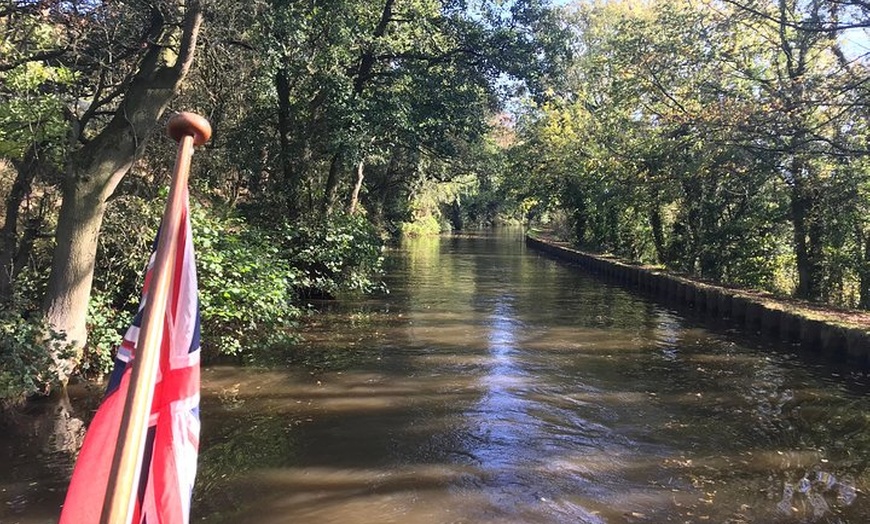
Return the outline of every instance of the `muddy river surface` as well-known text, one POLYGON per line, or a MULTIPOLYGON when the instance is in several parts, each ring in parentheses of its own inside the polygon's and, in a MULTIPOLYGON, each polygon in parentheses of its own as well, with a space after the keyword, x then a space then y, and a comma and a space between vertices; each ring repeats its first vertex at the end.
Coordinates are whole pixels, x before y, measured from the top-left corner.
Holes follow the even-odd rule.
MULTIPOLYGON (((237 523, 684 523, 870 523, 870 435, 867 375, 823 363, 789 345, 750 339, 725 324, 713 326, 525 249, 519 229, 487 234, 413 241, 388 254, 388 293, 363 300, 317 305, 323 312, 305 327, 305 343, 275 354, 270 362, 253 367, 210 367, 203 371, 202 442, 192 522, 237 523)), ((3 424, 0 441, 0 521, 4 523, 55 522, 69 475, 69 448, 75 446, 81 419, 93 408, 93 395, 73 391, 68 406, 37 405, 3 424)))

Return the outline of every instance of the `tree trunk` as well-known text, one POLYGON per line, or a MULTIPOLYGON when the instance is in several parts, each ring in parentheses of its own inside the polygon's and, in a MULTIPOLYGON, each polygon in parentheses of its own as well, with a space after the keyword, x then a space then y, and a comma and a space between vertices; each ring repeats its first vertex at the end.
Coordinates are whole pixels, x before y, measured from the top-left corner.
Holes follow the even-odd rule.
POLYGON ((462 231, 464 228, 464 223, 462 215, 462 210, 460 198, 456 196, 451 204, 450 211, 450 221, 452 226, 454 230, 458 231, 462 231))
POLYGON ((349 200, 348 211, 351 215, 355 213, 359 202, 359 196, 364 180, 364 160, 361 160, 358 165, 357 174, 357 178, 349 200))
POLYGON ((295 168, 291 151, 291 139, 293 131, 291 124, 290 89, 289 71, 285 68, 280 68, 276 74, 275 80, 278 108, 278 126, 280 149, 280 158, 282 178, 282 187, 286 200, 287 211, 290 218, 295 218, 299 214, 298 202, 301 179, 295 168))
MULTIPOLYGON (((817 300, 821 298, 822 263, 823 256, 822 249, 823 226, 820 222, 816 208, 818 203, 813 191, 814 178, 809 165, 795 153, 790 162, 791 180, 790 207, 794 238, 796 262, 798 275, 798 282, 795 296, 802 299, 817 300)), ((799 143, 806 133, 798 133, 794 139, 794 143, 799 143)))
MULTIPOLYGON (((192 62, 202 16, 202 5, 196 0, 176 4, 177 10, 185 9, 182 27, 170 20, 157 27, 152 42, 129 86, 123 101, 106 127, 83 147, 72 154, 62 190, 63 200, 58 220, 55 250, 44 305, 45 316, 51 329, 63 335, 78 353, 86 341, 86 314, 92 284, 98 237, 107 200, 145 146, 147 138, 178 89, 192 62), (177 42, 180 35, 180 48, 174 49, 171 43, 177 42)), ((57 346, 51 350, 57 362, 60 379, 65 381, 78 358, 68 361, 60 360, 57 346)))
POLYGON ((341 164, 341 153, 335 153, 331 161, 322 204, 322 212, 325 217, 332 213, 337 197, 339 173, 341 164))
POLYGON ((16 177, 5 203, 6 207, 4 226, 0 230, 0 304, 8 303, 12 300, 14 275, 17 269, 14 264, 18 248, 18 227, 20 208, 26 197, 30 193, 36 170, 36 154, 32 146, 20 162, 13 162, 16 172, 16 177))
POLYGON ((260 150, 259 161, 259 165, 258 169, 254 170, 248 182, 248 189, 253 197, 255 198, 261 194, 264 186, 264 181, 268 179, 269 149, 265 144, 260 150))
POLYGON ((18 229, 21 218, 21 207, 32 191, 32 183, 38 179, 51 183, 60 177, 58 169, 39 154, 40 144, 31 144, 21 161, 13 160, 12 162, 16 170, 16 176, 5 204, 5 221, 0 233, 0 304, 7 303, 12 299, 14 291, 14 279, 29 258, 32 247, 42 225, 45 215, 44 200, 36 217, 29 218, 22 234, 18 229))
POLYGON ((799 172, 794 174, 795 180, 791 194, 791 216, 794 234, 795 251, 798 276, 798 283, 795 296, 799 298, 814 300, 819 298, 820 294, 819 283, 820 271, 818 253, 818 239, 813 237, 817 236, 818 225, 813 225, 811 216, 813 203, 811 196, 807 194, 804 183, 800 178, 803 174, 799 172))
MULTIPOLYGON (((376 60, 374 52, 374 46, 370 45, 361 56, 358 65, 354 81, 354 93, 358 95, 362 93, 366 83, 370 79, 376 60)), ((384 5, 380 19, 372 35, 373 40, 380 39, 385 35, 392 17, 392 9, 396 0, 385 0, 384 5)))
POLYGON ((65 334, 67 342, 78 348, 85 344, 87 336, 85 322, 88 303, 92 284, 98 237, 104 213, 106 200, 111 191, 105 180, 106 172, 95 173, 91 179, 84 175, 89 171, 85 168, 77 175, 70 176, 63 187, 63 202, 58 219, 58 226, 56 231, 57 245, 54 251, 45 304, 46 319, 53 330, 65 334))
POLYGON ((650 211, 650 215, 649 219, 653 237, 654 245, 656 252, 657 262, 664 263, 668 262, 664 236, 663 222, 659 205, 654 203, 650 211))

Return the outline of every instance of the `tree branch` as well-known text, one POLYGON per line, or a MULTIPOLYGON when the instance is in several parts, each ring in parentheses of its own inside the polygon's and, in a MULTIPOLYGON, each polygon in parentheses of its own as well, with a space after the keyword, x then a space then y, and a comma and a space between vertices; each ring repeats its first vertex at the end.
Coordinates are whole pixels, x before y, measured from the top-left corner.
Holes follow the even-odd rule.
POLYGON ((65 47, 59 49, 40 51, 28 56, 22 57, 11 62, 0 63, 0 72, 8 71, 26 63, 51 60, 59 57, 65 54, 70 48, 65 47))

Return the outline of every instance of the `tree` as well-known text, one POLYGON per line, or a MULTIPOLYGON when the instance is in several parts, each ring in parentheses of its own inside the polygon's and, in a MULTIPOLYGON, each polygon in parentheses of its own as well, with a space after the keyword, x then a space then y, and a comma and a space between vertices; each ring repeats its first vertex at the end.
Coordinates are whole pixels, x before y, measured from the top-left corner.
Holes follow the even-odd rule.
POLYGON ((797 297, 854 304, 860 281, 866 281, 866 230, 860 215, 866 208, 863 141, 867 131, 864 105, 866 67, 842 50, 838 37, 846 16, 859 21, 860 3, 765 1, 716 3, 660 1, 647 4, 612 2, 582 6, 575 15, 577 59, 573 62, 568 86, 552 103, 531 110, 533 124, 523 127, 520 141, 539 153, 535 159, 524 154, 521 172, 538 174, 532 185, 559 191, 560 198, 549 200, 570 213, 578 243, 634 258, 659 261, 677 269, 713 279, 793 292, 797 297))
MULTIPOLYGON (((65 35, 51 51, 40 50, 15 60, 24 64, 54 60, 69 67, 77 81, 64 93, 65 113, 69 141, 65 151, 61 206, 56 233, 56 243, 44 304, 45 315, 51 328, 65 335, 66 341, 81 349, 86 339, 85 320, 93 275, 98 236, 107 200, 143 149, 152 130, 177 91, 191 64, 202 19, 202 5, 197 1, 173 2, 166 1, 146 5, 84 2, 56 2, 43 5, 31 16, 42 16, 46 25, 58 28, 65 35)), ((36 3, 13 3, 6 16, 29 16, 36 3)))
POLYGON ((732 23, 750 27, 764 36, 750 47, 736 44, 733 55, 741 57, 735 65, 756 87, 760 104, 768 109, 765 113, 757 112, 749 125, 745 147, 772 168, 788 188, 790 217, 798 277, 796 292, 797 297, 817 300, 826 296, 825 273, 830 264, 825 254, 829 225, 835 211, 827 200, 829 175, 833 166, 858 152, 849 143, 849 133, 843 133, 843 129, 854 128, 853 112, 856 107, 854 84, 833 31, 809 31, 801 28, 821 24, 827 7, 822 1, 805 4, 798 2, 757 2, 751 10, 742 8, 728 15, 732 23))
MULTIPOLYGON (((340 194, 365 194, 365 181, 401 158, 410 160, 425 156, 443 159, 454 157, 462 144, 481 140, 486 130, 486 117, 497 106, 496 85, 502 74, 526 80, 530 88, 538 90, 550 70, 555 70, 564 41, 560 27, 549 9, 534 0, 513 3, 509 8, 488 2, 480 5, 481 13, 472 13, 464 5, 423 0, 408 2, 359 0, 348 2, 328 2, 313 10, 304 10, 297 4, 273 1, 266 44, 274 61, 269 65, 274 81, 280 168, 273 189, 284 195, 288 216, 304 213, 328 213, 335 209, 340 194)), ((390 173, 413 172, 418 162, 414 162, 390 173)))
POLYGON ((30 252, 36 238, 44 234, 48 212, 52 208, 53 188, 59 179, 59 165, 64 153, 66 123, 63 116, 67 101, 62 93, 75 83, 75 72, 56 60, 65 53, 64 34, 35 3, 9 3, 0 14, 0 32, 3 36, 0 46, 0 158, 7 160, 14 171, 14 177, 7 188, 3 226, 0 230, 0 305, 9 305, 13 298, 14 282, 30 256, 30 252), (34 195, 33 186, 39 184, 41 190, 34 195))

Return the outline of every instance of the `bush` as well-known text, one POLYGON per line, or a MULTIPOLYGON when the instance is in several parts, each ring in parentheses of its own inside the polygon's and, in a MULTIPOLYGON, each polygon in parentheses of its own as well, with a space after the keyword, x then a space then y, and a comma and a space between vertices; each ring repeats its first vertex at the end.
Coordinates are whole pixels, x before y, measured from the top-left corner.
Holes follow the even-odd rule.
MULTIPOLYGON (((312 221, 278 227, 278 233, 270 234, 240 218, 223 214, 218 209, 191 203, 191 217, 196 255, 202 323, 202 346, 206 360, 220 355, 261 358, 265 347, 292 340, 296 321, 303 312, 298 305, 300 295, 336 296, 345 293, 370 292, 381 288, 382 244, 376 229, 362 216, 338 215, 326 221, 312 221)), ((114 202, 101 235, 97 274, 88 317, 89 341, 78 368, 84 375, 98 375, 110 371, 116 347, 134 312, 140 298, 144 269, 159 219, 159 207, 139 197, 126 196, 114 202)))
POLYGON ((102 376, 112 371, 116 350, 122 341, 124 333, 132 321, 135 307, 119 309, 114 308, 115 297, 111 294, 94 290, 89 301, 87 318, 88 340, 78 367, 79 373, 88 376, 102 376))
MULTIPOLYGON (((252 352, 255 348, 287 337, 301 311, 292 303, 296 277, 292 268, 279 254, 278 243, 240 219, 224 216, 219 210, 191 202, 191 218, 198 276, 203 348, 205 358, 221 355, 241 356, 252 352)), ((106 218, 101 236, 94 289, 89 306, 88 323, 89 339, 78 369, 85 374, 101 375, 111 369, 115 350, 141 298, 145 266, 151 251, 165 200, 154 203, 137 196, 124 196, 114 201, 106 218)))
MULTIPOLYGON (((19 403, 29 396, 39 394, 47 394, 59 381, 58 371, 53 358, 46 348, 61 337, 50 332, 42 319, 25 319, 20 312, 10 308, 0 309, 0 407, 19 403)), ((60 358, 69 356, 61 353, 60 358)))
MULTIPOLYGON (((99 294, 102 302, 108 307, 134 311, 141 297, 145 271, 158 231, 168 192, 165 188, 156 199, 133 195, 123 195, 112 199, 103 221, 99 238, 96 265, 94 275, 94 294, 99 294)), ((95 313, 93 299, 89 313, 95 313)))
POLYGON ((428 215, 412 222, 403 222, 401 225, 401 231, 404 236, 415 237, 435 236, 440 234, 441 230, 441 226, 437 218, 431 215, 428 215))
POLYGON ((383 284, 380 280, 383 262, 381 238, 374 226, 362 215, 337 214, 324 221, 309 220, 293 225, 285 225, 283 232, 283 245, 288 263, 300 273, 296 283, 297 289, 303 296, 333 298, 346 293, 366 293, 383 289, 383 284))
POLYGON ((251 354, 256 346, 271 345, 291 337, 291 329, 301 312, 293 303, 293 289, 299 283, 296 271, 282 258, 278 244, 266 234, 251 229, 241 219, 212 217, 201 210, 193 216, 193 233, 196 250, 202 322, 202 344, 204 349, 223 355, 247 356, 251 354))

